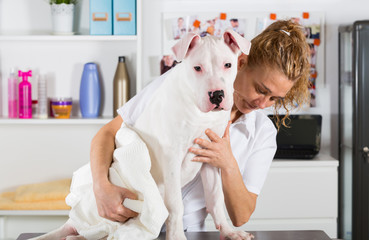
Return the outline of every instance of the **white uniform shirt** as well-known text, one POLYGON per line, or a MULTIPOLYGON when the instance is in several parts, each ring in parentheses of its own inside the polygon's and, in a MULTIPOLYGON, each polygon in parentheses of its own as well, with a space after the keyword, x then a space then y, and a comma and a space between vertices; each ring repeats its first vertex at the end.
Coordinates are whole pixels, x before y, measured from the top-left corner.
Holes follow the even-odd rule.
MULTIPOLYGON (((243 115, 235 122, 230 125, 230 139, 233 154, 238 163, 245 185, 249 191, 258 195, 260 192, 265 180, 276 150, 276 130, 270 119, 261 111, 256 110, 248 114, 243 115)), ((199 173, 192 181, 182 188, 182 195, 184 207, 184 216, 183 218, 184 230, 191 231, 195 231, 204 230, 204 221, 207 215, 205 207, 203 188, 199 173)), ((147 104, 167 75, 169 71, 152 82, 117 111, 126 123, 133 125, 147 104)))

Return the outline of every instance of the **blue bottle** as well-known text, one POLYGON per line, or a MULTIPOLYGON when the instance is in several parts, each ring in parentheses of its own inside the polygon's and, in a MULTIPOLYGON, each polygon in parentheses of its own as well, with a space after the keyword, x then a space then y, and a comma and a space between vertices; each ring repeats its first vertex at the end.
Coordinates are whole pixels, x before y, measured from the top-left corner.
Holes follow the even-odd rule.
POLYGON ((79 101, 81 113, 83 118, 96 118, 99 116, 101 103, 101 86, 97 66, 95 63, 85 63, 80 86, 80 97, 79 101))

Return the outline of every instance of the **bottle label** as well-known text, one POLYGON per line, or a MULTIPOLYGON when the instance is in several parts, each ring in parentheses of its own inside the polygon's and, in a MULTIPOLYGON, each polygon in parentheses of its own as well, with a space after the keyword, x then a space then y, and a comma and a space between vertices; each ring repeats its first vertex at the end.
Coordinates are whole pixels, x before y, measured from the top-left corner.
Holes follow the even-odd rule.
POLYGON ((17 116, 17 100, 9 100, 8 105, 8 117, 11 118, 16 118, 17 116))

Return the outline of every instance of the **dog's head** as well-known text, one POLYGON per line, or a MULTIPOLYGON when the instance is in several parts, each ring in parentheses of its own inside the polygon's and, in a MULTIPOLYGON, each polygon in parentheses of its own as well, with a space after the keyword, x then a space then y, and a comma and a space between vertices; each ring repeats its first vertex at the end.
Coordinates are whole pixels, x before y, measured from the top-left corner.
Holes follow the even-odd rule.
POLYGON ((198 35, 193 33, 189 33, 175 45, 172 49, 176 57, 177 61, 181 61, 185 66, 185 73, 189 82, 190 86, 194 90, 193 92, 196 104, 201 111, 205 112, 221 110, 231 110, 233 103, 233 85, 237 72, 237 62, 239 53, 242 52, 248 54, 251 44, 250 42, 232 30, 228 28, 220 39, 212 36, 207 36, 202 38, 198 35))

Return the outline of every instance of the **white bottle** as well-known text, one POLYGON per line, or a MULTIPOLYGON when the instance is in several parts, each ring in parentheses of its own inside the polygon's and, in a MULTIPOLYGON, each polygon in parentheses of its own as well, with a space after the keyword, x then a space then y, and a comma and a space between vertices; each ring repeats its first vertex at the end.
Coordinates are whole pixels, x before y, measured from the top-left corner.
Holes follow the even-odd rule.
POLYGON ((41 74, 39 74, 38 85, 38 118, 43 119, 49 118, 48 117, 48 113, 47 94, 47 87, 46 76, 41 74))

